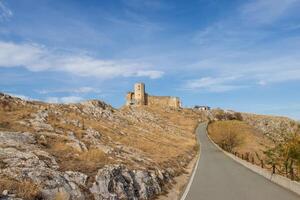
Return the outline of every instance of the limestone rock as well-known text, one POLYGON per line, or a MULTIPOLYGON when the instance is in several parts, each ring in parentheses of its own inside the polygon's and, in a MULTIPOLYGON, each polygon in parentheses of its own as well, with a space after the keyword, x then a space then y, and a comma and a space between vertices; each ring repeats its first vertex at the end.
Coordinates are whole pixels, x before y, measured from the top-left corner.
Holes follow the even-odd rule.
POLYGON ((32 114, 33 119, 31 119, 29 120, 31 124, 35 129, 39 131, 39 130, 43 130, 54 131, 54 129, 51 125, 47 123, 47 119, 49 115, 48 111, 46 110, 40 110, 36 113, 32 114))
POLYGON ((140 199, 150 199, 161 192, 163 183, 165 181, 164 177, 160 171, 133 170, 128 170, 125 166, 121 165, 114 165, 110 166, 107 166, 99 170, 95 178, 95 181, 90 189, 90 191, 94 194, 94 198, 97 200, 120 199, 133 199, 131 200, 140 199))

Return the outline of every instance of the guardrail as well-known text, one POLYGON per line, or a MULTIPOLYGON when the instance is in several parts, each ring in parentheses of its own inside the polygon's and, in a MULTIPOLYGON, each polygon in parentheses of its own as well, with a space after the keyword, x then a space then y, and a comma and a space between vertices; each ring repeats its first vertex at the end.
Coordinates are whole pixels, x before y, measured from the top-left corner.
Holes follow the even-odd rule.
MULTIPOLYGON (((272 174, 278 174, 282 176, 284 176, 292 180, 299 181, 300 179, 299 169, 295 166, 293 165, 289 166, 285 165, 281 165, 277 163, 267 163, 259 157, 257 153, 254 154, 254 155, 249 152, 244 153, 234 152, 228 152, 227 150, 227 152, 232 154, 241 159, 251 163, 252 164, 259 166, 264 169, 266 169, 272 172, 272 174)), ((225 151, 226 151, 222 146, 220 147, 225 151)))
POLYGON ((300 182, 296 181, 281 175, 278 172, 276 175, 276 165, 271 165, 272 167, 271 168, 263 162, 258 165, 253 164, 245 159, 247 159, 247 155, 245 158, 244 154, 240 154, 240 156, 237 156, 224 150, 212 140, 208 134, 207 135, 208 137, 213 144, 221 151, 226 155, 231 158, 235 161, 254 172, 279 185, 299 195, 300 195, 300 182), (239 157, 243 155, 243 159, 239 157), (261 167, 263 166, 264 168, 261 167))

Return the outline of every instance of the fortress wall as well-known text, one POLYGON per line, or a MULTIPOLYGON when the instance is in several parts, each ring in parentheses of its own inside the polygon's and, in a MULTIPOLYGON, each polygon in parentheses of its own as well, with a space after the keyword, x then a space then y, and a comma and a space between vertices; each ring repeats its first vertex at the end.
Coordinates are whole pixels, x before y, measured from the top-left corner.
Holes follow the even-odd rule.
POLYGON ((175 97, 165 96, 147 96, 147 105, 152 106, 150 105, 162 106, 178 108, 180 107, 180 102, 179 98, 175 97))

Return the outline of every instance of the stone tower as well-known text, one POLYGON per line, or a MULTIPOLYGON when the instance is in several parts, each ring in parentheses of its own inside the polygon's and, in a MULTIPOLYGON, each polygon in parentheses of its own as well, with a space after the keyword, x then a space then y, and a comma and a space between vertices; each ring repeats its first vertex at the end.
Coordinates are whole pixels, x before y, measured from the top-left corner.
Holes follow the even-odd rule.
POLYGON ((136 105, 146 105, 145 84, 143 83, 136 83, 134 86, 134 93, 135 101, 136 105))

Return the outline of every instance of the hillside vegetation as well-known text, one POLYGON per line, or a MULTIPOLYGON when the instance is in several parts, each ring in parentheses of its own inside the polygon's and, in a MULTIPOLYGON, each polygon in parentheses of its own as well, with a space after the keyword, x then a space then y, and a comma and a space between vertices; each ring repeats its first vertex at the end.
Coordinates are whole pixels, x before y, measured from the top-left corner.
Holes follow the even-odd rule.
POLYGON ((185 167, 195 155, 198 149, 194 131, 199 121, 203 116, 199 113, 186 109, 175 110, 170 108, 156 107, 127 107, 116 109, 101 101, 93 100, 75 104, 49 104, 41 102, 34 102, 26 101, 6 95, 0 93, 0 192, 13 198, 17 197, 25 199, 73 199, 149 199, 163 193, 172 182, 174 177, 183 173, 185 167))
POLYGON ((300 126, 298 122, 285 117, 280 117, 242 113, 238 113, 231 111, 215 110, 210 113, 210 118, 211 122, 208 128, 209 133, 212 139, 221 147, 225 150, 238 155, 242 155, 244 159, 273 170, 273 166, 275 166, 275 172, 286 176, 295 180, 300 180, 300 126))

